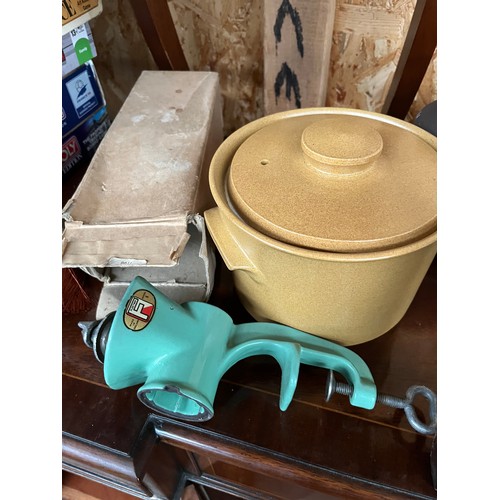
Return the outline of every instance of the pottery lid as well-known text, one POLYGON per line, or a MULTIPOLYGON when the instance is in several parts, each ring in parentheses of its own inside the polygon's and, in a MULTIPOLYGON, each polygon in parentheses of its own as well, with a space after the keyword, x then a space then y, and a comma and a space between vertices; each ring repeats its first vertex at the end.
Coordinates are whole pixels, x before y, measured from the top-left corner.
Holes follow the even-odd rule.
POLYGON ((270 237, 297 246, 335 252, 363 252, 394 248, 417 240, 435 231, 437 223, 437 203, 436 175, 437 157, 435 137, 413 125, 381 114, 351 110, 342 111, 337 108, 336 112, 318 111, 287 117, 270 121, 246 139, 234 154, 228 176, 228 191, 234 210, 251 226, 270 237))

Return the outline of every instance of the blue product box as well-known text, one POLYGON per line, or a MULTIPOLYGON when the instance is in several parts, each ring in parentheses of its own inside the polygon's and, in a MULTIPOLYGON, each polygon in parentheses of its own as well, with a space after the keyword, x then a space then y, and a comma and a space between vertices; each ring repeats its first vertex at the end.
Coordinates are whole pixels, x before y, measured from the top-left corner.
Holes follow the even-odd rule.
POLYGON ((97 55, 96 49, 92 33, 90 28, 89 23, 85 23, 62 36, 62 76, 63 78, 77 68, 97 55))
POLYGON ((101 107, 106 104, 103 95, 94 66, 92 61, 88 61, 67 76, 62 81, 62 135, 65 136, 72 130, 79 126, 82 122, 86 120, 101 107))
POLYGON ((63 137, 62 142, 62 172, 64 176, 76 167, 85 163, 88 165, 99 145, 105 135, 111 124, 105 105, 87 120, 70 133, 63 137))

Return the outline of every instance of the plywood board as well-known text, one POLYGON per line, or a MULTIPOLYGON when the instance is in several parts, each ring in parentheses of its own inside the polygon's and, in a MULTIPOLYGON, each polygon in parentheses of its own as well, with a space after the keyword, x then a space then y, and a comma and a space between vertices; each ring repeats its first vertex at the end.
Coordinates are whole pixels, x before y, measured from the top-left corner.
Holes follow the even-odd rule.
POLYGON ((264 113, 269 114, 292 109, 321 106, 325 105, 330 56, 335 10, 335 1, 325 0, 318 0, 311 4, 310 0, 264 0, 264 113))
MULTIPOLYGON (((264 0, 169 0, 168 3, 180 42, 190 69, 204 71, 218 71, 223 102, 225 136, 243 125, 264 115, 264 0)), ((325 65, 329 73, 326 88, 326 105, 380 111, 391 83, 417 0, 336 0, 330 60, 325 65)), ((115 116, 142 69, 157 69, 129 3, 116 0, 106 0, 102 14, 90 21, 98 54, 94 61, 105 92, 111 119, 115 116)), ((429 96, 435 95, 436 87, 435 69, 430 68, 431 76, 425 78, 417 97, 420 108, 429 102, 429 96)), ((294 28, 288 17, 283 23, 294 28)))

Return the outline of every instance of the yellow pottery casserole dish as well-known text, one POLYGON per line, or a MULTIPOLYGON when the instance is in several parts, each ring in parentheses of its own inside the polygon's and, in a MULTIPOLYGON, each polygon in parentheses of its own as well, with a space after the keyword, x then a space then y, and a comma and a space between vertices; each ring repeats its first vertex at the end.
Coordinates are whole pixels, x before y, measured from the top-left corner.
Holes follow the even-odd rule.
POLYGON ((436 253, 437 210, 436 167, 436 137, 411 124, 382 114, 345 108, 310 108, 279 113, 256 120, 239 129, 225 140, 213 157, 209 173, 210 188, 217 206, 204 213, 207 227, 226 265, 233 273, 235 287, 243 305, 256 320, 281 323, 347 345, 359 344, 380 336, 397 324, 408 309, 436 253))

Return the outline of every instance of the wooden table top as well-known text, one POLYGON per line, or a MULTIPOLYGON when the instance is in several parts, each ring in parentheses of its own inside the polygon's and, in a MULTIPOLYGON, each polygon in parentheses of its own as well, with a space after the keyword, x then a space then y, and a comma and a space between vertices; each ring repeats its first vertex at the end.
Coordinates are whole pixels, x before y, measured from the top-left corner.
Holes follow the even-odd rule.
MULTIPOLYGON (((278 468, 295 479, 312 477, 320 487, 333 480, 345 485, 345 492, 372 498, 435 498, 430 461, 432 438, 419 434, 409 426, 403 411, 378 405, 371 411, 353 407, 345 396, 336 395, 327 404, 324 399, 327 370, 301 364, 299 379, 294 398, 287 411, 281 412, 278 405, 281 376, 279 365, 269 357, 259 356, 241 361, 226 373, 219 386, 214 403, 214 417, 207 422, 189 423, 153 415, 136 397, 137 387, 115 391, 108 388, 103 379, 102 366, 82 341, 78 321, 95 319, 95 310, 79 315, 62 314, 63 349, 62 420, 63 442, 63 461, 73 453, 83 453, 90 468, 104 467, 127 480, 126 459, 132 455, 147 420, 153 421, 157 436, 172 444, 197 452, 214 450, 230 458, 278 468), (79 452, 67 442, 79 443, 79 452)), ((370 368, 379 392, 404 397, 409 385, 424 385, 436 392, 436 265, 435 261, 426 276, 408 312, 399 324, 381 338, 350 348, 362 357, 370 368)), ((233 290, 230 274, 219 261, 217 268, 215 286, 210 302, 227 311, 236 324, 253 320, 243 309, 233 290)), ((415 402, 419 410, 425 410, 428 404, 424 400, 415 402)), ((99 287, 94 286, 92 292, 97 299, 99 287)))

